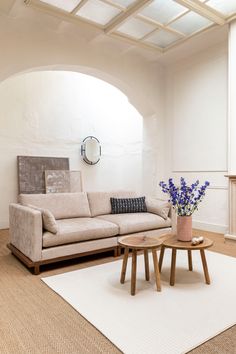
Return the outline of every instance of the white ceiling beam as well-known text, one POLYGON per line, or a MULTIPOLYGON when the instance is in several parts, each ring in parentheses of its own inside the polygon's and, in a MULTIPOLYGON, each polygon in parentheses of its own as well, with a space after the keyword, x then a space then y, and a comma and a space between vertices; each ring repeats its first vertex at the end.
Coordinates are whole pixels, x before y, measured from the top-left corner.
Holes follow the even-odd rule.
POLYGON ((187 41, 187 40, 199 35, 213 28, 216 28, 217 26, 217 24, 212 24, 208 27, 203 29, 201 29, 192 34, 187 37, 181 39, 176 42, 175 42, 171 44, 165 48, 163 49, 163 53, 167 52, 168 51, 173 48, 174 48, 183 43, 187 41))
POLYGON ((112 20, 110 22, 105 28, 105 30, 104 30, 106 34, 109 34, 114 31, 120 26, 127 20, 131 17, 135 16, 140 10, 150 4, 153 0, 140 0, 136 2, 135 3, 135 4, 130 6, 126 11, 118 15, 112 20))
POLYGON ((227 18, 227 23, 229 23, 234 20, 236 19, 236 13, 235 13, 231 15, 227 18))
POLYGON ((104 3, 105 3, 114 7, 122 11, 126 11, 126 7, 116 3, 111 0, 99 0, 102 1, 104 3))
POLYGON ((24 0, 25 4, 43 12, 58 18, 72 23, 76 23, 77 25, 83 23, 91 26, 98 29, 104 33, 103 28, 103 26, 98 24, 93 23, 90 21, 79 16, 72 15, 71 13, 61 9, 48 4, 42 2, 38 0, 24 0))
POLYGON ((182 37, 186 37, 187 36, 183 33, 172 28, 162 24, 156 21, 141 14, 139 14, 134 17, 138 19, 139 19, 148 24, 154 25, 156 26, 156 30, 159 29, 161 29, 174 34, 178 35, 182 37))
POLYGON ((79 3, 71 12, 72 15, 75 15, 80 9, 82 7, 86 4, 88 0, 81 0, 79 3))
POLYGON ((200 3, 199 1, 193 0, 174 0, 178 3, 186 7, 202 16, 209 19, 211 21, 218 24, 219 25, 223 25, 226 23, 225 19, 223 15, 206 4, 204 3, 200 3))
POLYGON ((137 47, 139 47, 147 49, 160 53, 160 54, 163 53, 163 49, 155 45, 149 44, 145 44, 147 43, 140 41, 142 40, 136 40, 126 35, 120 34, 122 33, 112 32, 114 33, 110 33, 109 36, 115 38, 126 41, 128 43, 137 47))

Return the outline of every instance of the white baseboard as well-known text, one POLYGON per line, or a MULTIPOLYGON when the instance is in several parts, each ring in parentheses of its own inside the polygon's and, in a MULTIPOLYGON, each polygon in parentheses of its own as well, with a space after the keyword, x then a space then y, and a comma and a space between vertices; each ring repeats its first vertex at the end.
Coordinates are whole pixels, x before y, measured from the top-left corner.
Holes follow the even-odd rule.
POLYGON ((226 240, 227 239, 228 239, 236 241, 236 235, 234 235, 226 233, 224 236, 226 240))
POLYGON ((195 220, 195 222, 193 219, 193 228, 195 228, 201 230, 213 232, 224 234, 227 232, 228 228, 228 226, 227 225, 213 224, 203 222, 195 220))
POLYGON ((8 229, 9 227, 9 222, 7 221, 0 221, 0 229, 8 229))

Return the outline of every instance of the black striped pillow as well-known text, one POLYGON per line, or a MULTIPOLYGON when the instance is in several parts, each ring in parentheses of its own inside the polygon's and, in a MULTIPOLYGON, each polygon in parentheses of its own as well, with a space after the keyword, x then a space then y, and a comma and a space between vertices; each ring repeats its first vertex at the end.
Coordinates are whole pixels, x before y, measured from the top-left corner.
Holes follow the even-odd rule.
POLYGON ((110 198, 111 204, 112 214, 129 213, 143 212, 147 212, 147 209, 145 201, 145 197, 140 197, 136 198, 110 198))

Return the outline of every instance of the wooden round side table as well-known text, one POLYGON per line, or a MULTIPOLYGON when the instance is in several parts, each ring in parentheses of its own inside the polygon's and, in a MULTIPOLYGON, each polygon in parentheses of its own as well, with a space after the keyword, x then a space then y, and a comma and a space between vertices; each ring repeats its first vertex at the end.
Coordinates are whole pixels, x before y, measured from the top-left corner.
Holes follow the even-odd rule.
POLYGON ((175 235, 173 235, 164 240, 162 246, 160 256, 159 268, 161 273, 161 271, 165 248, 169 248, 172 249, 171 268, 170 280, 170 284, 172 287, 175 283, 175 276, 176 260, 176 256, 177 250, 186 250, 188 254, 188 262, 189 270, 191 271, 193 270, 192 259, 192 254, 191 252, 195 250, 199 250, 200 252, 203 268, 206 284, 210 284, 210 280, 207 263, 205 254, 204 250, 212 246, 213 245, 213 241, 205 237, 203 243, 196 245, 195 246, 191 244, 191 241, 189 242, 178 241, 175 235))
POLYGON ((129 250, 133 251, 132 252, 132 260, 131 283, 131 295, 135 295, 136 289, 136 279, 137 257, 137 250, 143 250, 144 252, 145 276, 145 278, 148 282, 150 278, 149 265, 148 250, 152 251, 153 260, 155 275, 157 291, 161 291, 161 285, 159 267, 157 254, 156 250, 161 246, 163 241, 151 237, 145 236, 125 236, 120 238, 118 242, 120 246, 125 248, 124 253, 122 268, 120 280, 121 284, 124 284, 125 280, 128 258, 129 250))

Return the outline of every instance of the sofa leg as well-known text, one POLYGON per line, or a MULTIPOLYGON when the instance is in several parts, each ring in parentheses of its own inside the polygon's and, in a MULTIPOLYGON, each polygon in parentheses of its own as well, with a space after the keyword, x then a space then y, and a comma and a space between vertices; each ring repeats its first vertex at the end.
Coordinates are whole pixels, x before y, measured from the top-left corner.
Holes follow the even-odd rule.
POLYGON ((40 273, 40 265, 35 265, 33 269, 34 276, 35 275, 41 274, 40 273))

